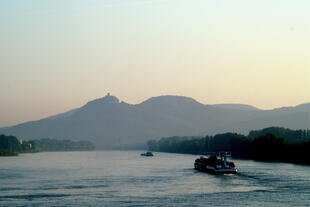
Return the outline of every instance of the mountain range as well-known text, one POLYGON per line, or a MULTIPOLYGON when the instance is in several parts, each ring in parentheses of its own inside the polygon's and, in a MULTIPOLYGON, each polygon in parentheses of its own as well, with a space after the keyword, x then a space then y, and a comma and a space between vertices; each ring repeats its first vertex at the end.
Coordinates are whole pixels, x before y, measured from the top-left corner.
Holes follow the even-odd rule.
POLYGON ((144 144, 147 140, 170 136, 201 136, 210 135, 218 133, 231 132, 246 134, 251 130, 274 126, 279 126, 294 129, 310 129, 310 103, 301 104, 294 107, 286 107, 269 110, 262 110, 249 105, 239 104, 222 104, 208 105, 200 103, 193 99, 188 97, 178 96, 165 96, 153 97, 139 104, 129 104, 121 101, 116 97, 108 94, 104 97, 91 101, 79 108, 60 114, 39 120, 28 122, 5 128, 0 128, 0 134, 13 135, 25 139, 54 138, 60 139, 83 140, 88 140, 93 142, 97 148, 108 149, 125 148, 140 144, 144 144))

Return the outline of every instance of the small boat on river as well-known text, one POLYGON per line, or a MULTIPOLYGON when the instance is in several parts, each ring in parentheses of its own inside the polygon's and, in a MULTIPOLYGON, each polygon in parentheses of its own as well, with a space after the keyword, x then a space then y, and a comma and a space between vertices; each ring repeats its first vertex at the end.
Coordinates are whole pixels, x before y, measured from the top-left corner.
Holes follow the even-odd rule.
POLYGON ((207 156, 207 157, 202 156, 199 158, 195 160, 194 168, 199 171, 206 172, 214 174, 236 174, 237 172, 237 170, 234 163, 232 162, 227 161, 227 157, 231 156, 230 153, 226 152, 221 152, 217 155, 215 154, 207 156))
POLYGON ((144 156, 154 156, 152 152, 148 151, 146 153, 142 153, 139 155, 144 156))

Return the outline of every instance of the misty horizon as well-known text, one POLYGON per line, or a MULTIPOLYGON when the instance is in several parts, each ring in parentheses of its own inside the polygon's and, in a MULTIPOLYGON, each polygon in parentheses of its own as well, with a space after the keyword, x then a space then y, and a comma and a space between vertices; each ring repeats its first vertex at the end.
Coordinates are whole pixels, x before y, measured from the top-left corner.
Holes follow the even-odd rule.
POLYGON ((268 109, 264 109, 256 107, 256 106, 244 103, 218 103, 212 104, 199 102, 199 101, 191 97, 182 96, 178 95, 163 95, 151 97, 144 100, 138 103, 129 103, 122 100, 110 93, 107 93, 107 94, 101 97, 96 98, 92 100, 90 100, 81 105, 76 107, 77 108, 72 108, 65 111, 62 111, 56 112, 52 114, 48 114, 44 116, 40 117, 38 117, 35 119, 29 120, 25 120, 18 122, 6 125, 0 125, 0 128, 5 127, 7 127, 24 123, 24 122, 33 121, 34 121, 50 117, 56 116, 59 114, 70 112, 70 111, 75 110, 85 105, 90 102, 102 99, 103 98, 109 96, 115 97, 117 98, 119 102, 121 102, 132 105, 138 105, 149 100, 153 98, 166 97, 181 97, 193 99, 195 101, 201 104, 208 105, 215 105, 219 106, 232 105, 241 105, 249 107, 253 107, 253 109, 268 111, 269 110, 273 110, 277 109, 294 107, 305 104, 310 103, 310 100, 309 102, 301 103, 296 105, 290 106, 281 106, 274 108, 268 109))

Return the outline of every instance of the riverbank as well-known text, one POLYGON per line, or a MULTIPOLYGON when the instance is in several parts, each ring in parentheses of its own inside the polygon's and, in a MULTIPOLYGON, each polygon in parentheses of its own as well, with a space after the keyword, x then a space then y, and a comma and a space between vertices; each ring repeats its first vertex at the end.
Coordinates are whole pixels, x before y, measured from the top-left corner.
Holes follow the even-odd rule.
POLYGON ((0 150, 0 157, 3 156, 18 156, 18 153, 16 152, 11 152, 3 150, 0 150))
POLYGON ((47 151, 88 151, 95 150, 94 146, 91 142, 87 141, 73 141, 69 140, 47 139, 49 138, 44 139, 30 140, 25 140, 19 139, 14 136, 0 135, 0 156, 16 156, 20 153, 33 153, 47 151))
MULTIPOLYGON (((298 130, 291 130, 288 132, 293 133, 298 132, 300 136, 295 135, 289 138, 282 137, 272 134, 261 134, 257 137, 246 136, 234 133, 230 133, 218 134, 214 136, 198 137, 169 137, 158 140, 151 140, 147 143, 150 151, 179 153, 186 154, 206 154, 206 152, 217 152, 226 151, 231 152, 233 158, 244 159, 268 162, 282 162, 307 165, 310 165, 310 161, 308 158, 308 153, 310 150, 310 139, 304 135, 304 131, 298 130)), ((283 132, 287 132, 287 129, 277 128, 273 128, 285 135, 283 132)), ((305 131, 308 135, 310 132, 305 131)))

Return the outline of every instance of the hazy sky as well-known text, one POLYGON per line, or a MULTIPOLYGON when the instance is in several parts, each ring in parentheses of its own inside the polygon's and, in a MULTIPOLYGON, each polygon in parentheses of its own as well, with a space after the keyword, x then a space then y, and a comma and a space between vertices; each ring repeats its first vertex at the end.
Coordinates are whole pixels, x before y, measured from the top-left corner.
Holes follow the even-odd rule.
POLYGON ((224 0, 39 0, 0 0, 0 127, 37 119, 78 107, 93 99, 104 96, 108 92, 126 102, 136 104, 152 96, 167 95, 167 94, 189 96, 205 104, 226 103, 239 103, 250 104, 260 108, 267 109, 283 106, 292 106, 310 101, 310 0, 224 0))

